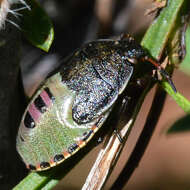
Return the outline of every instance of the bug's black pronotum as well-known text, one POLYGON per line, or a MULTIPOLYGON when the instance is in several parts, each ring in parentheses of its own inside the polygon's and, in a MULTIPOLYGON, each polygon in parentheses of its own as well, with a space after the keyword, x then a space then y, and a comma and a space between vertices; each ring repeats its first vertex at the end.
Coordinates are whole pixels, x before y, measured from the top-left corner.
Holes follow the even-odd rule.
POLYGON ((52 75, 45 80, 41 86, 36 92, 29 104, 23 116, 18 133, 17 140, 17 149, 28 169, 40 171, 47 169, 56 165, 62 162, 76 152, 86 144, 103 124, 107 118, 113 106, 119 97, 126 89, 129 81, 136 80, 136 75, 142 75, 146 74, 143 68, 147 67, 146 71, 147 73, 155 70, 159 71, 162 76, 167 79, 174 91, 176 91, 172 81, 166 71, 161 67, 159 63, 149 57, 145 50, 130 36, 125 35, 119 40, 99 40, 84 44, 81 48, 75 51, 64 63, 57 73, 52 75))

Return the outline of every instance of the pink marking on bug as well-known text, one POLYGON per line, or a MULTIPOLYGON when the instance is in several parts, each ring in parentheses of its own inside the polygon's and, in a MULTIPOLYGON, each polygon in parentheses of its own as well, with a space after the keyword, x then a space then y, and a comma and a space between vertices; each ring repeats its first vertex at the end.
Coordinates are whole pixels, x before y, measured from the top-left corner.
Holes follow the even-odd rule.
POLYGON ((34 104, 35 103, 31 103, 28 110, 34 120, 34 121, 38 121, 40 117, 41 113, 40 112, 36 107, 34 104))
POLYGON ((50 106, 52 102, 50 98, 45 90, 43 90, 40 95, 43 100, 45 103, 48 108, 50 106))

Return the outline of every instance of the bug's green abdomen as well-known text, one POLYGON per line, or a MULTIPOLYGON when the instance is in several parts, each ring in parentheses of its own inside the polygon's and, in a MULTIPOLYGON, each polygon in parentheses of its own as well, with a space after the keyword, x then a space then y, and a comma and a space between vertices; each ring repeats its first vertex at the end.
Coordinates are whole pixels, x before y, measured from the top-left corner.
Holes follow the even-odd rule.
POLYGON ((54 165, 62 161, 68 157, 85 144, 89 137, 95 132, 95 125, 99 120, 95 120, 87 124, 79 125, 73 121, 72 114, 72 106, 76 96, 74 92, 68 89, 66 84, 62 83, 61 76, 59 73, 48 79, 43 87, 37 93, 29 105, 23 117, 19 131, 17 139, 17 149, 20 154, 29 168, 32 169, 42 170, 54 165), (39 104, 39 99, 41 99, 41 104, 39 104), (43 111, 40 111, 40 107, 41 107, 43 111))

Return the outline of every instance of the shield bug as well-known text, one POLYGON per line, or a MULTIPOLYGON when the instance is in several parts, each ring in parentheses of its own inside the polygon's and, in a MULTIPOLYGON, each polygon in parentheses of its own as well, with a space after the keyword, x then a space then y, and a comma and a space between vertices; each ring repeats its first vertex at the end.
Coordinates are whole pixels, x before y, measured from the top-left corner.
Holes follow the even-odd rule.
POLYGON ((17 140, 17 149, 28 169, 38 171, 45 170, 62 162, 75 153, 86 144, 103 124, 107 118, 114 104, 117 100, 120 94, 126 89, 128 82, 134 80, 133 75, 149 64, 149 71, 157 70, 168 80, 174 91, 176 91, 174 86, 168 75, 157 62, 150 58, 140 45, 136 43, 134 39, 128 36, 124 36, 119 40, 99 40, 84 44, 81 48, 77 50, 64 62, 64 66, 60 67, 59 71, 46 79, 34 95, 23 116, 18 133, 17 140))

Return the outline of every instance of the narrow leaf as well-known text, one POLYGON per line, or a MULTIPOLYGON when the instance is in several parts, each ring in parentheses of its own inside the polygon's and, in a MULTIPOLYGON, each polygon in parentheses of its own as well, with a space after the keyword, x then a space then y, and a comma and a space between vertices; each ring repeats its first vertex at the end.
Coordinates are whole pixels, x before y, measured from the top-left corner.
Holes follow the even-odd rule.
POLYGON ((14 188, 12 189, 15 190, 24 190, 29 189, 30 186, 30 189, 34 190, 41 189, 40 186, 46 182, 47 178, 46 176, 42 176, 38 174, 40 173, 33 172, 31 173, 26 177, 14 188))
POLYGON ((166 7, 161 11, 159 16, 158 17, 152 24, 149 28, 144 37, 142 42, 142 46, 147 49, 148 49, 149 53, 156 59, 159 59, 166 44, 168 40, 169 36, 170 33, 175 24, 175 21, 177 17, 179 11, 184 1, 185 0, 168 0, 168 2, 167 7, 166 7))
POLYGON ((23 17, 21 27, 26 38, 35 46, 47 52, 49 49, 53 41, 54 37, 54 33, 53 26, 50 19, 49 18, 45 12, 35 0, 28 0, 27 3, 31 10, 27 9, 26 9, 22 11, 23 17))

